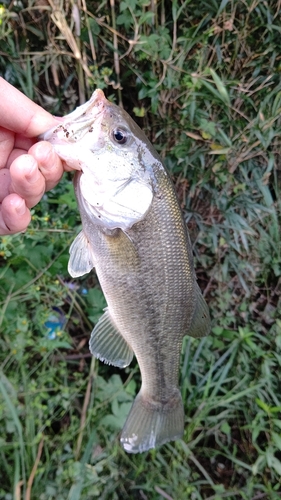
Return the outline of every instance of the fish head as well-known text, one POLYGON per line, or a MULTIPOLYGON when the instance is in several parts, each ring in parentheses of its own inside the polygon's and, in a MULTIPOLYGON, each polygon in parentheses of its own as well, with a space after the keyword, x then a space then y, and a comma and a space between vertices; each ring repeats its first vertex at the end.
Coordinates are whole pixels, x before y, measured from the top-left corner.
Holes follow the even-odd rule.
POLYGON ((109 229, 120 228, 124 230, 131 228, 133 224, 143 219, 147 213, 152 203, 155 183, 154 172, 155 165, 161 166, 160 159, 141 130, 124 110, 106 99, 102 90, 97 89, 93 94, 90 100, 65 117, 61 124, 46 132, 40 137, 53 144, 55 150, 60 157, 69 167, 82 172, 76 176, 75 185, 80 210, 84 210, 90 217, 94 217, 97 223, 105 226, 109 229))

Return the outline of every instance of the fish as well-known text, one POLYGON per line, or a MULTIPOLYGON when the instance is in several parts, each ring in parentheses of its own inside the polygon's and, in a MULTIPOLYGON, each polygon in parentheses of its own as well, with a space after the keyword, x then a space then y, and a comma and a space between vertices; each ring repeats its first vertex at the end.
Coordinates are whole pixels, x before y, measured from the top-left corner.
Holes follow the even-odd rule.
POLYGON ((91 353, 101 361, 122 368, 129 366, 135 354, 141 373, 141 388, 133 403, 119 440, 127 453, 140 453, 183 437, 184 431, 184 408, 179 386, 179 370, 183 338, 187 335, 197 338, 207 335, 210 331, 210 317, 208 307, 197 283, 193 261, 192 248, 186 224, 170 177, 160 157, 144 133, 124 109, 107 100, 102 90, 96 89, 90 100, 65 117, 59 125, 46 132, 42 138, 50 142, 61 159, 70 167, 77 170, 74 177, 74 187, 82 223, 82 230, 71 245, 68 271, 73 278, 88 274, 94 267, 107 303, 107 307, 91 333, 89 344, 91 353))

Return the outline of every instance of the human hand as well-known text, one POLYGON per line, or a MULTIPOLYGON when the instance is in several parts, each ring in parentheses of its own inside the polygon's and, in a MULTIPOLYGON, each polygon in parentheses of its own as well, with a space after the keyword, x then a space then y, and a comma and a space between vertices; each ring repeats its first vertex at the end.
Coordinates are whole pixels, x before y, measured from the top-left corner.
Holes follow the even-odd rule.
POLYGON ((61 122, 55 118, 0 77, 0 93, 1 97, 0 104, 0 235, 5 235, 17 233, 26 229, 31 219, 30 208, 38 203, 46 191, 54 187, 59 181, 63 174, 64 169, 61 161, 49 143, 44 141, 37 142, 37 136, 61 122))

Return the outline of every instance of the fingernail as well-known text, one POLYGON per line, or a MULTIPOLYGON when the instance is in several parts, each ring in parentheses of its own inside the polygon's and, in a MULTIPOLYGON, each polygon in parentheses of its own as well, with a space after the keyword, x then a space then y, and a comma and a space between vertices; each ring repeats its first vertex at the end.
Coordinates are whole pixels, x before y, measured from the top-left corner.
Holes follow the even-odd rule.
POLYGON ((33 152, 36 159, 38 163, 44 162, 49 159, 50 155, 54 154, 53 153, 53 146, 49 143, 45 141, 43 141, 36 143, 36 144, 33 148, 33 152))
POLYGON ((26 201, 22 200, 15 206, 16 213, 21 216, 25 214, 26 210, 26 207, 25 202, 26 201))
POLYGON ((40 179, 40 175, 41 175, 39 170, 37 166, 37 164, 33 164, 30 168, 29 172, 25 175, 26 178, 30 184, 34 184, 35 183, 40 179))

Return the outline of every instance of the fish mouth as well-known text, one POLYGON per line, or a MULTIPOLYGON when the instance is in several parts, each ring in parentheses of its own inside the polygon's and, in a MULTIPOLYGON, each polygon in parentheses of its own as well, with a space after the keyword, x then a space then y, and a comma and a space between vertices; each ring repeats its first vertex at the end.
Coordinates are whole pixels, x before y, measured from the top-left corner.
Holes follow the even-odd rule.
POLYGON ((101 89, 96 89, 88 102, 80 106, 71 113, 65 116, 62 123, 47 131, 39 136, 40 140, 48 141, 53 144, 57 144, 74 143, 79 141, 88 133, 90 133, 93 139, 98 138, 98 134, 102 117, 104 113, 107 101, 103 92, 101 89))

